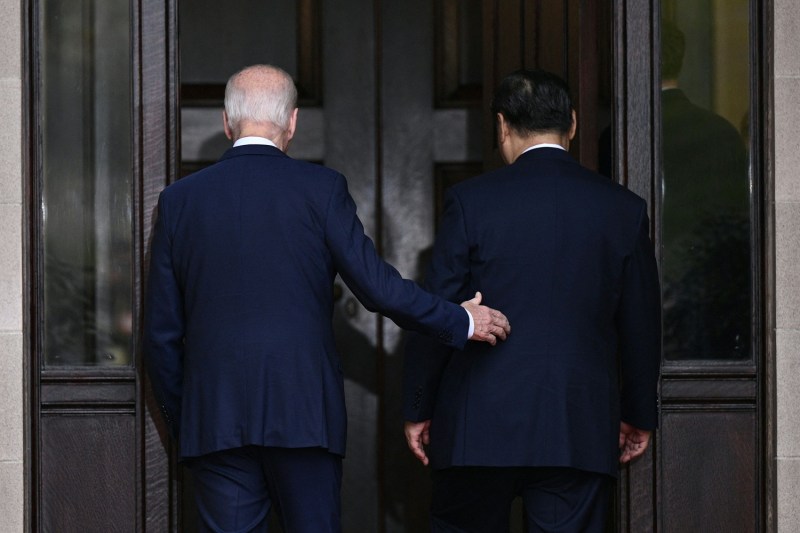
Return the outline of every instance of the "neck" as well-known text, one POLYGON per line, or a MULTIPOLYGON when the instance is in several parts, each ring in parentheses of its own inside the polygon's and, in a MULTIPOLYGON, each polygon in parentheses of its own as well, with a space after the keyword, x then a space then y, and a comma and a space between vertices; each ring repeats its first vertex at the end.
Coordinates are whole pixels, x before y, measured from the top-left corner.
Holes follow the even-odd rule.
POLYGON ((273 126, 269 127, 265 127, 260 125, 248 124, 244 124, 233 141, 246 137, 259 137, 268 139, 274 143, 277 147, 283 151, 287 150, 288 140, 285 130, 273 126))
POLYGON ((254 132, 244 132, 235 138, 234 143, 240 139, 248 137, 258 137, 267 139, 271 141, 282 151, 286 151, 287 146, 288 144, 283 136, 277 135, 270 135, 262 133, 254 132))
POLYGON ((545 134, 538 134, 522 137, 512 136, 510 140, 511 144, 511 149, 512 161, 515 161, 524 151, 533 146, 544 144, 553 144, 558 145, 568 151, 570 139, 568 134, 547 133, 545 134))

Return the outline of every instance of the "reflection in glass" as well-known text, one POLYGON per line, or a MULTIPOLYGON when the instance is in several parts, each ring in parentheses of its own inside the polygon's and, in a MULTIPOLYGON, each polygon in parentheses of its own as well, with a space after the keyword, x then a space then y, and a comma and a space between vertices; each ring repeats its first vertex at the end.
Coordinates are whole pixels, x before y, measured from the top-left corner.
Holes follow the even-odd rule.
POLYGON ((46 366, 131 364, 132 294, 131 94, 129 16, 128 0, 92 0, 72 1, 42 0, 41 5, 41 78, 42 203, 44 278, 43 336, 46 366))
POLYGON ((664 354, 667 359, 678 360, 693 359, 740 360, 750 358, 751 326, 751 264, 749 163, 744 137, 732 123, 745 123, 749 107, 748 36, 748 0, 676 0, 665 2, 662 24, 662 136, 663 164, 661 237, 664 320, 664 354), (744 53, 728 45, 742 42, 744 53), (732 63, 743 64, 744 68, 728 69, 732 63))

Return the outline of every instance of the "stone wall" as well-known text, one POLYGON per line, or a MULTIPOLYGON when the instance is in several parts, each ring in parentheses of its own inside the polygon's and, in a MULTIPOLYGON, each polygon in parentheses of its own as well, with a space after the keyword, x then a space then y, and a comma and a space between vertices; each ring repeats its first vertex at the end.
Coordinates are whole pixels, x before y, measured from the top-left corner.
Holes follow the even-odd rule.
POLYGON ((24 514, 23 332, 22 273, 23 240, 22 223, 22 168, 21 135, 22 106, 21 101, 21 2, 17 0, 0 0, 0 103, 0 210, 0 518, 0 532, 23 532, 24 514))
POLYGON ((800 404, 800 149, 800 41, 796 37, 800 29, 800 4, 795 0, 774 0, 774 31, 775 59, 774 65, 775 117, 775 180, 776 302, 777 447, 778 531, 784 533, 800 531, 800 416, 797 409, 800 404))

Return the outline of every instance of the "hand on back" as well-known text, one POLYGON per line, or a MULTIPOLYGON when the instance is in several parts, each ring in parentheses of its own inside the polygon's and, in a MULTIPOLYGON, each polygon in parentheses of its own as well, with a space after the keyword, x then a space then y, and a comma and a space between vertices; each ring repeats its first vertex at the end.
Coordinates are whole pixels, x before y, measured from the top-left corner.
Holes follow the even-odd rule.
POLYGON ((474 324, 474 331, 469 340, 487 342, 492 345, 496 345, 497 339, 505 340, 511 329, 510 324, 506 316, 501 312, 481 304, 482 296, 480 292, 476 292, 475 298, 462 302, 461 306, 468 310, 472 316, 474 324))

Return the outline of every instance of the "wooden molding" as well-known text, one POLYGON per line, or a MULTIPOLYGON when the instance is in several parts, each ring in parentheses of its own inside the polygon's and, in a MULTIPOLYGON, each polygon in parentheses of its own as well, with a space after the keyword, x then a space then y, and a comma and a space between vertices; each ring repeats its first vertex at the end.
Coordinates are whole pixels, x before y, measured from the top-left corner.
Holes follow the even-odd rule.
MULTIPOLYGON (((322 106, 322 73, 321 12, 320 0, 297 0, 297 41, 296 45, 297 61, 297 72, 295 82, 298 93, 298 105, 309 107, 322 106)), ((187 83, 180 86, 180 98, 183 106, 212 107, 221 107, 224 101, 225 83, 187 83)))
MULTIPOLYGON (((468 17, 481 17, 481 9, 472 9, 463 2, 456 0, 435 0, 434 7, 435 40, 434 45, 435 63, 434 82, 435 106, 440 108, 457 107, 471 107, 480 106, 482 99, 482 83, 478 82, 463 83, 462 76, 462 67, 465 52, 462 48, 462 36, 468 29, 464 27, 462 14, 468 17)), ((479 22, 473 26, 480 28, 479 22)))

